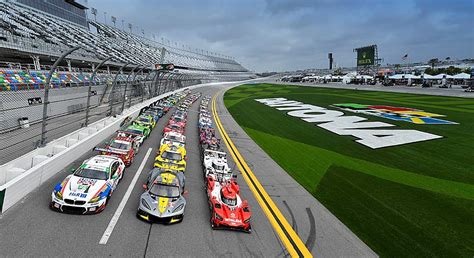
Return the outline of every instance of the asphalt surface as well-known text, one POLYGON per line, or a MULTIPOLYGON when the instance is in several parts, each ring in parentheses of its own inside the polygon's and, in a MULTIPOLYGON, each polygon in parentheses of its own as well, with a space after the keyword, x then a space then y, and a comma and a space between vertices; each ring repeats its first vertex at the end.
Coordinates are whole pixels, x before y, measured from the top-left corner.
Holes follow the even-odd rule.
MULTIPOLYGON (((198 144, 197 117, 198 99, 189 111, 186 130, 188 159, 186 173, 187 205, 183 222, 174 225, 149 224, 136 218, 139 197, 143 191, 142 185, 146 180, 147 174, 153 167, 154 155, 158 149, 162 130, 171 113, 160 120, 150 136, 141 147, 132 165, 126 169, 123 179, 111 198, 105 210, 98 215, 75 215, 58 213, 48 209, 53 187, 70 173, 70 167, 76 167, 85 159, 97 153, 89 152, 49 180, 0 217, 0 256, 118 256, 122 257, 189 256, 197 257, 238 256, 253 256, 268 257, 285 256, 287 253, 253 195, 241 177, 238 178, 243 198, 248 199, 252 212, 252 234, 221 230, 212 230, 210 226, 210 213, 208 207, 198 144), (128 201, 106 245, 100 245, 99 242, 149 148, 152 148, 152 155, 148 158, 128 201)), ((205 95, 212 95, 223 87, 210 86, 198 89, 193 92, 200 91, 205 95)), ((231 162, 230 166, 235 167, 231 162)))

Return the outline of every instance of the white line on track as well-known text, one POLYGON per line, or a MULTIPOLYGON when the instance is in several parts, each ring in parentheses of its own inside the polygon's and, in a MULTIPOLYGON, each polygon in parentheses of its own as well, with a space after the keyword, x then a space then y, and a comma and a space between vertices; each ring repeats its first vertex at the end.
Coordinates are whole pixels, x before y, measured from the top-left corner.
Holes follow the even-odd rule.
POLYGON ((99 244, 105 245, 107 242, 113 231, 126 204, 137 181, 145 165, 147 160, 151 153, 152 149, 153 148, 149 148, 142 162, 126 192, 117 209, 104 233, 101 238, 99 242, 99 244))

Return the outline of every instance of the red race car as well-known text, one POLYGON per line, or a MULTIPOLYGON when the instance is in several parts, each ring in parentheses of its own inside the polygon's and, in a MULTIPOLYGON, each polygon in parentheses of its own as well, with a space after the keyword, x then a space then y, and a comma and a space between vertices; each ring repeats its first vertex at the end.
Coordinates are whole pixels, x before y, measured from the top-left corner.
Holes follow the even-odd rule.
POLYGON ((98 151, 103 155, 109 155, 118 157, 124 162, 126 166, 130 166, 137 151, 137 147, 136 143, 133 138, 123 137, 117 137, 106 144, 105 148, 101 148, 97 147, 93 150, 98 151))
POLYGON ((235 180, 231 180, 221 183, 215 181, 215 177, 209 176, 207 179, 207 192, 209 200, 209 206, 211 210, 211 227, 214 229, 225 229, 240 230, 251 234, 251 223, 250 225, 251 212, 247 201, 241 199, 239 192, 239 187, 235 180))
POLYGON ((168 123, 169 125, 174 124, 179 125, 181 127, 185 127, 186 125, 186 119, 184 117, 178 116, 175 116, 171 117, 168 123))
POLYGON ((163 130, 163 134, 170 132, 176 132, 184 135, 185 131, 184 127, 182 127, 177 124, 168 124, 163 130))

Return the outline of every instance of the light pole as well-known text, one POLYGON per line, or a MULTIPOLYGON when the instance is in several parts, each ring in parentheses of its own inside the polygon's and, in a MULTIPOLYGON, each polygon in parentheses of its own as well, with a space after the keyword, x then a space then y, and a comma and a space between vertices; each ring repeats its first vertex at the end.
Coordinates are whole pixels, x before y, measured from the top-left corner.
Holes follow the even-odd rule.
POLYGON ((129 83, 129 79, 132 73, 134 73, 134 71, 141 65, 138 65, 134 67, 129 73, 127 77, 125 86, 123 99, 122 101, 121 112, 122 114, 125 106, 126 97, 127 93, 127 88, 129 83))
MULTIPOLYGON (((113 105, 113 97, 114 99, 113 91, 117 83, 117 80, 119 75, 127 65, 131 64, 129 63, 127 63, 120 67, 119 71, 117 71, 116 75, 112 84, 112 87, 110 91, 109 97, 109 101, 110 107, 109 114, 112 115, 113 105)), ((105 93, 104 94, 105 96, 105 93)))

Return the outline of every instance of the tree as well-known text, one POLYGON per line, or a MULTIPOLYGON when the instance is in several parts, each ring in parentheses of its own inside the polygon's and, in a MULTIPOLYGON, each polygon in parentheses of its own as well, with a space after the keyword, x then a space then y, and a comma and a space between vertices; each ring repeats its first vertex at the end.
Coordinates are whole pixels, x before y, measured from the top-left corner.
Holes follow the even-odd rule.
POLYGON ((428 62, 431 66, 433 70, 434 68, 434 67, 438 62, 439 64, 439 59, 437 58, 433 58, 428 61, 428 62))

